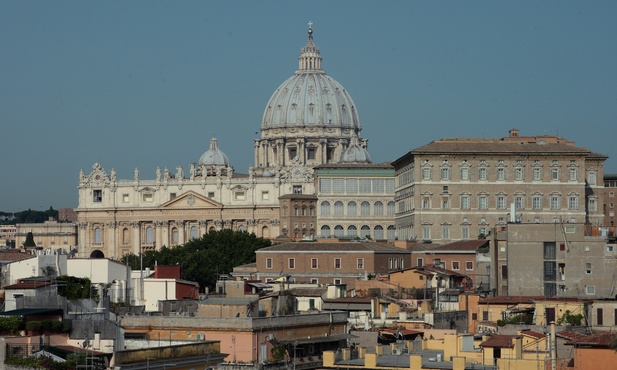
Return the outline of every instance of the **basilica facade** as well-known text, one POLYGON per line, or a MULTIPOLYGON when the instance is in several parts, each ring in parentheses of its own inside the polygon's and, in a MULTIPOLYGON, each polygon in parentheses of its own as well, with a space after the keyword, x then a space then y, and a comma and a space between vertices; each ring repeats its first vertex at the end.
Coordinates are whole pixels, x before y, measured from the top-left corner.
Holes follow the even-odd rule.
POLYGON ((368 141, 360 136, 361 127, 356 106, 343 86, 324 72, 319 48, 313 42, 313 30, 309 27, 307 44, 301 49, 298 70, 273 93, 266 106, 262 120, 260 138, 254 141, 254 165, 249 167, 247 173, 237 173, 215 138, 211 140, 208 150, 195 162, 172 169, 157 167, 150 178, 136 168, 132 179, 117 179, 114 169, 107 170, 97 162, 88 173, 81 171, 79 181, 79 203, 77 211, 80 256, 119 258, 125 254, 182 244, 209 231, 227 228, 252 232, 261 237, 272 238, 288 232, 281 224, 280 200, 299 195, 316 195, 314 167, 331 164, 369 164, 371 160, 366 148, 368 141))

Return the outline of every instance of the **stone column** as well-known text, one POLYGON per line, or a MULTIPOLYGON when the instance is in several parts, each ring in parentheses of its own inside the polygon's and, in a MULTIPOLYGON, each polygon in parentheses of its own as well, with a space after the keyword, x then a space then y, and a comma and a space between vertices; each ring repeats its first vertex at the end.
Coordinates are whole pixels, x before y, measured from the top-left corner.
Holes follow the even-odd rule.
POLYGON ((326 139, 322 139, 320 140, 320 144, 319 157, 321 158, 320 163, 323 164, 327 163, 327 141, 326 139))
POLYGON ((256 138, 254 141, 254 158, 255 162, 254 165, 257 169, 259 167, 260 163, 261 161, 262 163, 259 147, 260 149, 260 144, 258 140, 256 138))
POLYGON ((106 237, 104 237, 103 249, 105 250, 104 255, 108 258, 117 256, 118 252, 117 247, 118 242, 117 225, 117 221, 105 222, 105 230, 106 237))
POLYGON ((79 257, 86 258, 85 251, 86 246, 90 244, 92 230, 89 226, 88 222, 81 222, 78 224, 79 228, 79 240, 78 247, 79 257))
POLYGON ((170 241, 169 232, 169 221, 165 220, 166 221, 160 221, 161 227, 161 234, 160 247, 165 246, 169 247, 171 245, 170 241))
POLYGON ((163 234, 162 226, 163 228, 163 223, 160 221, 156 221, 154 222, 155 232, 155 249, 159 249, 164 245, 163 241, 163 237, 162 232, 163 234))
POLYGON ((141 226, 139 221, 135 221, 131 222, 133 241, 133 253, 137 255, 141 252, 141 226))
POLYGON ((305 153, 305 140, 303 139, 298 139, 296 140, 297 148, 297 156, 298 156, 301 163, 304 164, 306 163, 305 158, 306 158, 305 153))
POLYGON ((185 221, 183 220, 178 220, 176 222, 178 229, 178 246, 179 244, 183 244, 186 242, 185 237, 185 221))

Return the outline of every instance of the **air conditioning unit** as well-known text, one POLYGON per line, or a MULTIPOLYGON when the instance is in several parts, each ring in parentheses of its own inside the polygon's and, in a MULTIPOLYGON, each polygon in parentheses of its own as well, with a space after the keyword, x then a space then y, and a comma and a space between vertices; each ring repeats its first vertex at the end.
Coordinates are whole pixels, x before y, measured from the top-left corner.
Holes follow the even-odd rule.
POLYGON ((397 348, 393 348, 392 350, 392 354, 395 355, 400 355, 401 353, 401 351, 397 348))
POLYGON ((202 333, 197 334, 197 340, 205 340, 205 335, 202 333))

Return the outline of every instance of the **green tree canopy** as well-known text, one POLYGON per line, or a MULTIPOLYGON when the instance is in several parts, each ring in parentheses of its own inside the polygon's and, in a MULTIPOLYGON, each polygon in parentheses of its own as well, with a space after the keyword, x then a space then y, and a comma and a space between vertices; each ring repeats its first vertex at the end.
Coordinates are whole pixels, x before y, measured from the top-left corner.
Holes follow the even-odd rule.
POLYGON ((34 240, 33 234, 32 232, 28 232, 25 240, 23 246, 26 247, 36 247, 36 244, 34 240))
MULTIPOLYGON (((218 274, 229 273, 235 266, 255 262, 255 251, 271 245, 271 240, 258 237, 254 234, 240 231, 233 231, 228 229, 217 231, 212 231, 197 239, 192 240, 183 245, 171 248, 165 246, 158 250, 152 251, 146 251, 143 255, 143 266, 152 268, 155 264, 162 265, 181 265, 181 279, 198 282, 201 289, 207 287, 214 288, 218 274)), ((122 262, 128 264, 134 270, 140 270, 140 256, 133 254, 129 254, 122 257, 122 262)))

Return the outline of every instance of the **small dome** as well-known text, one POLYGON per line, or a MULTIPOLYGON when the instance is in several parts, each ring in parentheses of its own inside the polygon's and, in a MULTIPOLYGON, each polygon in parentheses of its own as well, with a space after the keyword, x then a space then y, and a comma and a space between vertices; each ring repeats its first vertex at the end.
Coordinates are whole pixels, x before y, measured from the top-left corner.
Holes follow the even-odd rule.
POLYGON ((368 151, 360 146, 356 137, 353 137, 350 144, 348 148, 345 149, 342 153, 340 162, 345 163, 370 163, 372 162, 368 151))
POLYGON ((227 156, 219 149, 217 140, 214 136, 211 140, 209 150, 204 153, 200 158, 199 165, 214 166, 212 165, 225 166, 229 166, 229 160, 227 156))

